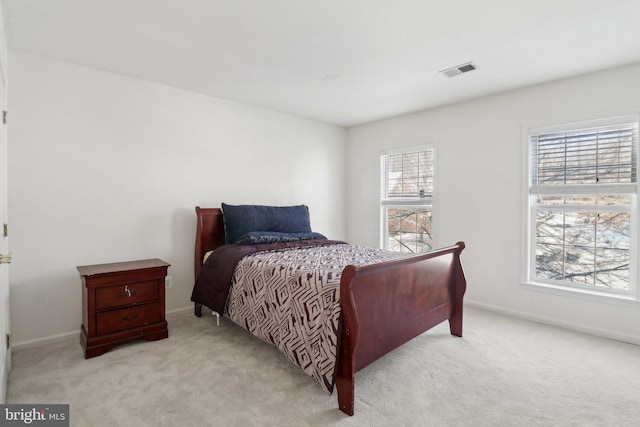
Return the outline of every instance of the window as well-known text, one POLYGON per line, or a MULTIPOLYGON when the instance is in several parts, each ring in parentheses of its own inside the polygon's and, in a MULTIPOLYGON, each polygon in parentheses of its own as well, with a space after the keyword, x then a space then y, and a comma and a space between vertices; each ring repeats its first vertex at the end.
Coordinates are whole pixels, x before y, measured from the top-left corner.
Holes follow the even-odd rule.
POLYGON ((403 252, 416 253, 426 252, 432 249, 433 242, 432 223, 434 176, 434 148, 430 146, 422 146, 409 149, 383 152, 380 157, 381 177, 381 246, 386 249, 403 252))
POLYGON ((529 199, 530 217, 529 238, 530 245, 529 268, 529 280, 577 288, 632 295, 635 291, 637 202, 638 119, 626 117, 591 123, 550 129, 530 130, 529 135, 529 199))

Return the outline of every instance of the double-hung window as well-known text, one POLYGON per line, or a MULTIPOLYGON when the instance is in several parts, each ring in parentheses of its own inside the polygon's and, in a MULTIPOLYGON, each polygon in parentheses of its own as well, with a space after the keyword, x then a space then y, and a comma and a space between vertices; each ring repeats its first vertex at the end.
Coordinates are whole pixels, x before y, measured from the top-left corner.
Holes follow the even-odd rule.
POLYGON ((543 129, 529 130, 529 250, 528 281, 536 283, 547 283, 567 287, 630 295, 635 295, 635 273, 637 266, 637 181, 638 117, 624 117, 594 122, 543 129))
POLYGON ((412 253, 420 253, 430 251, 433 245, 432 220, 434 183, 434 147, 429 145, 400 150, 386 151, 380 154, 380 166, 381 188, 380 202, 381 210, 381 245, 384 249, 412 253))

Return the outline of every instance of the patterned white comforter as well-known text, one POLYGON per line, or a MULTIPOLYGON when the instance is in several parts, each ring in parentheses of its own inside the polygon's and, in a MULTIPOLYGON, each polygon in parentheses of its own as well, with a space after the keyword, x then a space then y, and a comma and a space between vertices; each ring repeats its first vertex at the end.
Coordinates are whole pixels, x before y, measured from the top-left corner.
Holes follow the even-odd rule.
POLYGON ((256 253, 242 258, 236 267, 225 312, 229 318, 258 337, 277 346, 292 363, 300 367, 330 393, 333 387, 337 358, 338 329, 340 316, 339 285, 342 270, 349 264, 361 266, 404 257, 404 254, 345 244, 289 249, 256 253))

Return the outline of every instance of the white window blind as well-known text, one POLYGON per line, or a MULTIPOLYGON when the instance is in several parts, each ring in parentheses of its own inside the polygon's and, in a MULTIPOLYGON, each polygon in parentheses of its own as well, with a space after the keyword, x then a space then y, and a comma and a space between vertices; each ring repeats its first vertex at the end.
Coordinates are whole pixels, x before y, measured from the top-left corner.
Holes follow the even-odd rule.
POLYGON ((380 186, 381 192, 380 197, 381 209, 382 247, 387 249, 405 252, 421 253, 432 249, 433 240, 432 231, 432 217, 434 182, 434 148, 430 146, 422 146, 398 151, 383 153, 380 157, 381 176, 380 186))
MULTIPOLYGON (((628 123, 620 125, 566 132, 537 135, 532 135, 531 180, 534 190, 538 191, 545 186, 564 186, 598 184, 635 184, 637 177, 637 160, 636 155, 637 123, 628 123)), ((627 186, 627 192, 634 186, 627 186)))
POLYGON ((531 253, 529 270, 531 280, 631 294, 634 290, 633 278, 636 261, 635 225, 637 221, 637 164, 638 124, 636 120, 617 123, 548 132, 530 132, 529 141, 530 163, 529 196, 531 225, 530 230, 531 253))
POLYGON ((415 201, 415 199, 433 198, 433 158, 434 154, 433 149, 426 149, 422 151, 382 155, 382 161, 381 186, 383 203, 397 203, 401 201, 415 201))

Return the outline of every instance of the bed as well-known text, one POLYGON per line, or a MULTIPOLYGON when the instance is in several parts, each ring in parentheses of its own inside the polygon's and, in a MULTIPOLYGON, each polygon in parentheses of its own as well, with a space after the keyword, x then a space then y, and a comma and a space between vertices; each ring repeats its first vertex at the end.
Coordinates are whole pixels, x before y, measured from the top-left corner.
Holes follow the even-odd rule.
MULTIPOLYGON (((335 358, 335 368, 333 372, 340 410, 351 416, 354 412, 354 381, 355 373, 397 347, 437 325, 447 320, 452 335, 462 337, 463 299, 466 288, 466 281, 460 259, 460 255, 465 246, 462 241, 452 246, 417 255, 359 266, 351 264, 343 267, 335 290, 339 300, 334 348, 330 350, 335 358)), ((229 226, 225 237, 225 222, 222 208, 196 208, 197 221, 194 264, 196 283, 192 297, 196 317, 201 317, 203 304, 219 314, 226 314, 220 303, 211 301, 202 283, 216 261, 211 259, 204 265, 205 254, 216 249, 214 255, 226 249, 245 251, 245 249, 228 244, 229 226)), ((329 248, 348 248, 344 242, 327 241, 319 243, 329 248)), ((212 268, 225 268, 228 274, 236 269, 233 262, 228 265, 219 263, 212 268)), ((310 250, 316 250, 314 241, 302 242, 315 247, 310 250)), ((296 249, 297 243, 283 243, 296 249)), ((217 298, 229 298, 225 294, 217 298)))

